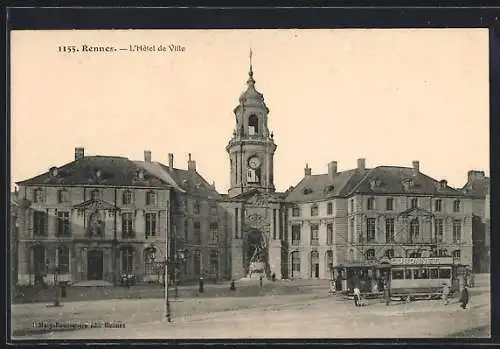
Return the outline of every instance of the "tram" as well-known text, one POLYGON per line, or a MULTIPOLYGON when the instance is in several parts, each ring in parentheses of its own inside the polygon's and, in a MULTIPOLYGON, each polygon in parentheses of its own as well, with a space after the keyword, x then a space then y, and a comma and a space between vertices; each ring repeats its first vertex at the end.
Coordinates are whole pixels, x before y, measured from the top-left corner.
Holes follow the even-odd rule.
POLYGON ((336 282, 337 292, 349 298, 353 296, 354 288, 358 287, 363 298, 378 298, 383 297, 384 283, 388 287, 392 299, 411 300, 422 298, 429 299, 441 297, 444 284, 450 285, 450 295, 458 293, 463 283, 463 274, 467 266, 454 262, 453 257, 410 258, 406 257, 396 257, 391 259, 385 259, 378 261, 368 261, 357 263, 342 264, 332 268, 332 277, 336 282))

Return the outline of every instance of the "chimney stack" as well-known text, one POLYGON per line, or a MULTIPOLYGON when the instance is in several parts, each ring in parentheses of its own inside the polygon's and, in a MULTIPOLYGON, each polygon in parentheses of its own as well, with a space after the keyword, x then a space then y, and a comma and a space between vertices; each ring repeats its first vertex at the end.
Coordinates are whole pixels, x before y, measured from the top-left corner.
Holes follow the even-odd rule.
POLYGON ((481 180, 485 178, 485 171, 471 170, 469 171, 468 172, 468 182, 471 182, 475 180, 481 180))
POLYGON ((146 162, 150 163, 152 159, 152 154, 150 150, 145 150, 144 153, 144 162, 146 162))
POLYGON ((188 170, 191 171, 196 171, 196 163, 191 157, 191 153, 189 153, 188 156, 188 170))
POLYGON ((310 176, 312 172, 307 163, 306 162, 306 167, 304 168, 304 172, 305 176, 310 176))
POLYGON ((75 161, 79 160, 84 158, 84 148, 82 147, 76 147, 75 150, 75 161))
POLYGON ((328 174, 330 179, 333 179, 337 172, 337 161, 331 161, 328 165, 328 174))
POLYGON ((366 164, 365 159, 363 158, 359 158, 357 161, 357 168, 360 170, 365 170, 366 164))
POLYGON ((417 160, 413 161, 412 160, 412 164, 414 175, 417 175, 419 172, 419 161, 417 160))
POLYGON ((169 170, 171 170, 172 171, 174 167, 174 155, 171 153, 169 153, 168 156, 168 164, 169 170))

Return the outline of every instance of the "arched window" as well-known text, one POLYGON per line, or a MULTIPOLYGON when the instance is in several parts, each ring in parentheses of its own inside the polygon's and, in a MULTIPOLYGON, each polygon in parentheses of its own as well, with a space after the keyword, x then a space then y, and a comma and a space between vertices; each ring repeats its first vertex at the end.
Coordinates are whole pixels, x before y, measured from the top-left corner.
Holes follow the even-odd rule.
POLYGON ((157 201, 156 193, 153 191, 148 191, 146 194, 146 205, 156 205, 157 201))
POLYGON ((155 270, 156 250, 154 247, 149 247, 144 250, 144 261, 145 275, 150 275, 155 274, 156 270, 155 270))
POLYGON ((58 273, 66 274, 70 272, 70 252, 68 247, 66 246, 58 246, 56 252, 56 260, 58 273))
POLYGON ((298 276, 295 274, 300 274, 300 255, 299 251, 295 251, 291 253, 292 269, 292 277, 294 276, 298 276))
POLYGON ((349 250, 349 261, 354 261, 354 252, 351 248, 351 250, 349 250))
POLYGON ((326 268, 329 273, 333 272, 333 253, 331 250, 327 250, 325 254, 325 259, 327 268, 326 268))
POLYGON ((122 274, 131 273, 134 271, 134 252, 132 247, 123 247, 121 251, 122 263, 122 274))
POLYGON ((317 251, 312 251, 311 254, 311 258, 310 263, 311 261, 311 267, 310 269, 312 278, 319 278, 319 252, 317 251))
POLYGON ((128 205, 132 204, 132 192, 129 190, 127 190, 123 192, 122 201, 123 205, 128 205))
POLYGON ((374 260, 375 258, 375 251, 374 249, 370 249, 366 251, 366 259, 369 260, 374 260))
POLYGON ((249 116, 248 127, 248 131, 249 135, 254 135, 259 133, 258 124, 259 124, 259 120, 257 116, 253 114, 249 116))

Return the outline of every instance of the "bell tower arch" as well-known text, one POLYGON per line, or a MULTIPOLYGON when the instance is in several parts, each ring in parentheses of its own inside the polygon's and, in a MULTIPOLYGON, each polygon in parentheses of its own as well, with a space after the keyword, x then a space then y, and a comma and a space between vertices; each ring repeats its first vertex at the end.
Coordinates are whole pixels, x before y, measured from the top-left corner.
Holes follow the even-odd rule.
POLYGON ((250 51, 250 64, 246 90, 240 95, 239 103, 233 111, 235 116, 235 128, 233 132, 233 136, 226 147, 230 160, 230 180, 229 197, 233 197, 252 189, 268 192, 274 192, 274 156, 277 146, 274 142, 274 137, 268 128, 268 120, 269 110, 264 100, 263 94, 256 90, 252 64, 252 51, 250 51))

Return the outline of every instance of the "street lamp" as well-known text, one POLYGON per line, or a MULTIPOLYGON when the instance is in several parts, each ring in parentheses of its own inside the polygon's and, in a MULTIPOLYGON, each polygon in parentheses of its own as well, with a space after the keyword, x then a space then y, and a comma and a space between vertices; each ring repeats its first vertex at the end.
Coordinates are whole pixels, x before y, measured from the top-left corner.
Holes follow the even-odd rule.
MULTIPOLYGON (((176 268, 177 266, 185 261, 186 250, 181 249, 175 251, 174 257, 166 257, 163 263, 164 265, 165 277, 165 317, 167 322, 171 322, 171 308, 168 289, 169 287, 169 278, 170 270, 172 266, 176 268)), ((175 291, 177 297, 177 284, 175 284, 175 291)))

